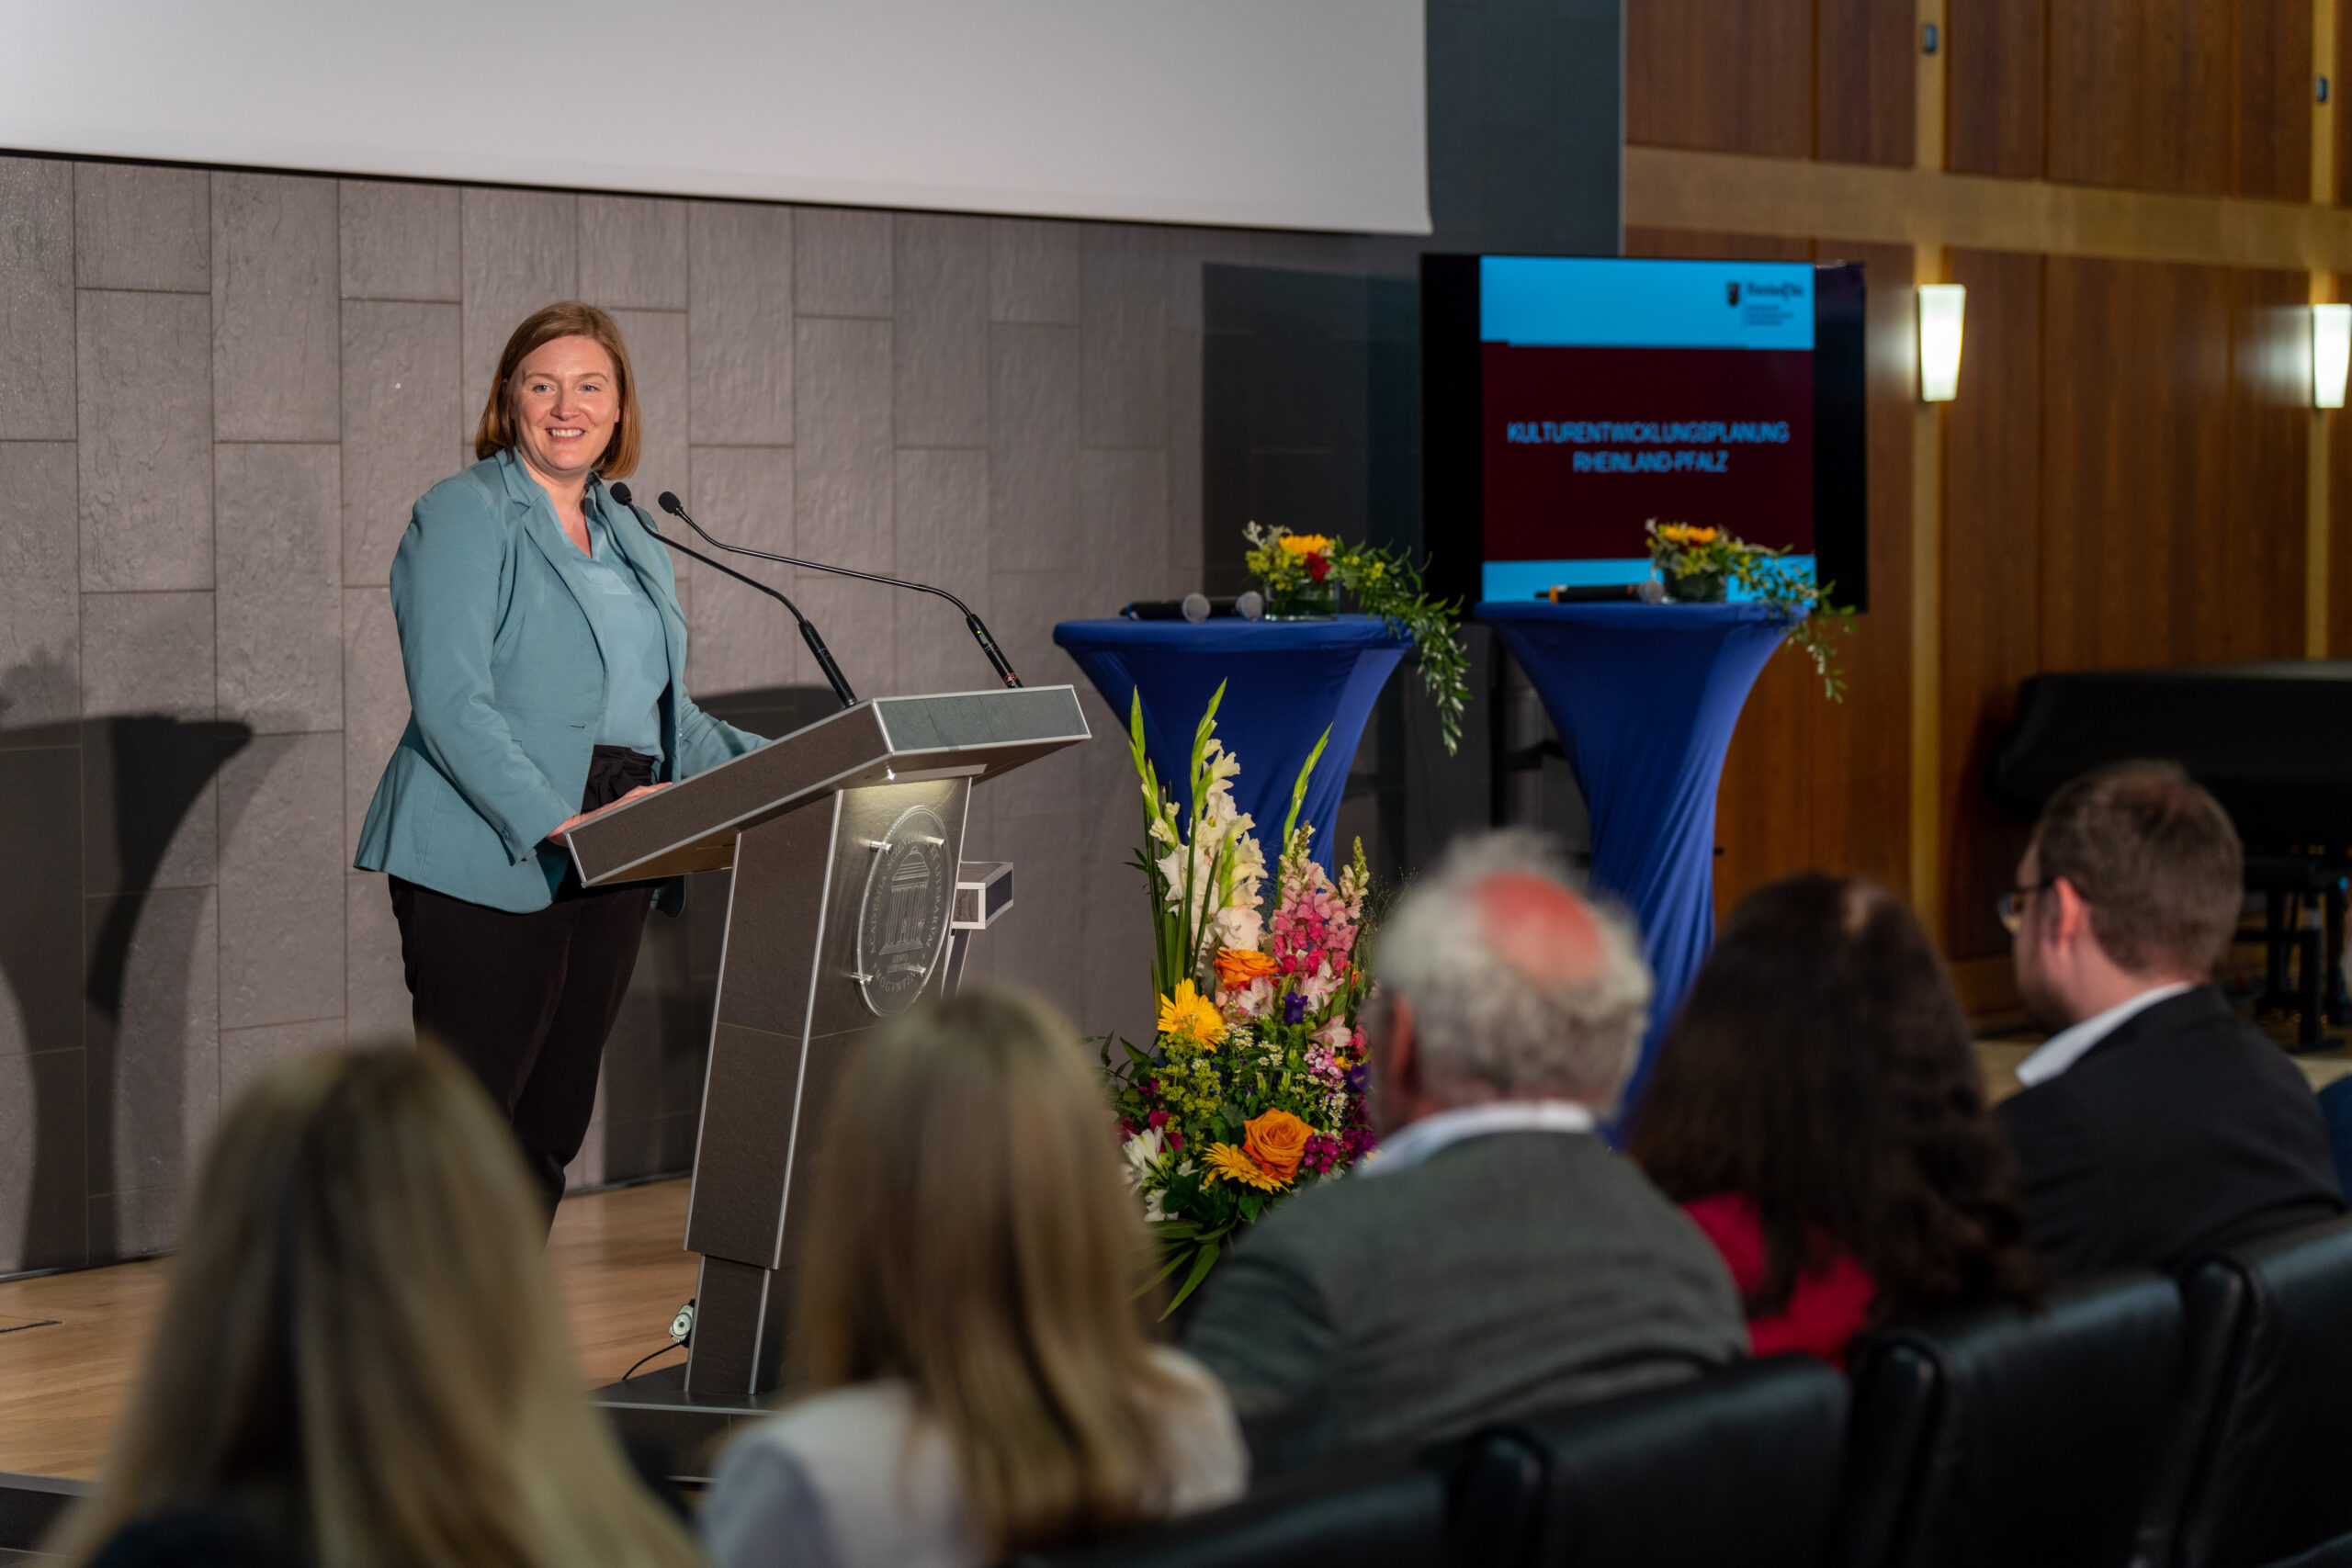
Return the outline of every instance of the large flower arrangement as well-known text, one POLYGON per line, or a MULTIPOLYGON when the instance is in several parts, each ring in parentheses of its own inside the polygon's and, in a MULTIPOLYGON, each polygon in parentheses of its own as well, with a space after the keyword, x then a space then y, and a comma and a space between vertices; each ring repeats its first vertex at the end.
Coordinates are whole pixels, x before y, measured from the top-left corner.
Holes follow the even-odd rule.
POLYGON ((1149 887, 1155 942, 1153 979, 1159 1004, 1152 1050, 1120 1042, 1125 1059, 1114 1063, 1106 1036, 1102 1059, 1125 1135, 1128 1179, 1139 1194, 1165 1261, 1153 1284, 1176 1276, 1170 1311, 1201 1286, 1236 1235, 1297 1189, 1344 1172, 1372 1142, 1363 1103, 1358 1010, 1367 983, 1355 963, 1368 876, 1360 840, 1336 884, 1308 854, 1312 829, 1296 824, 1306 787, 1324 743, 1319 740, 1294 784, 1270 915, 1260 908, 1266 867, 1250 817, 1236 810, 1231 784, 1240 763, 1214 735, 1221 685, 1197 727, 1192 751, 1189 816, 1167 796, 1145 751, 1139 697, 1131 707, 1130 741, 1145 799, 1149 846, 1134 860, 1149 887))
POLYGON ((1687 603, 1723 602, 1734 586, 1777 610, 1789 622, 1788 642, 1812 659, 1829 701, 1842 702, 1845 688, 1831 635, 1851 632, 1853 609, 1831 603, 1835 581, 1816 585, 1812 570, 1790 558, 1792 550, 1752 545, 1722 529, 1679 523, 1659 524, 1654 517, 1645 525, 1652 563, 1671 600, 1687 603))
POLYGON ((1460 606, 1453 602, 1433 600, 1425 592, 1419 571, 1407 559, 1384 549, 1349 544, 1322 536, 1299 536, 1251 523, 1245 527, 1247 569, 1261 582, 1271 615, 1279 617, 1309 606, 1322 616, 1336 613, 1339 590, 1346 589, 1364 614, 1382 617, 1393 635, 1409 638, 1422 684, 1437 709, 1442 738, 1450 754, 1457 749, 1467 694, 1467 651, 1457 634, 1460 606))

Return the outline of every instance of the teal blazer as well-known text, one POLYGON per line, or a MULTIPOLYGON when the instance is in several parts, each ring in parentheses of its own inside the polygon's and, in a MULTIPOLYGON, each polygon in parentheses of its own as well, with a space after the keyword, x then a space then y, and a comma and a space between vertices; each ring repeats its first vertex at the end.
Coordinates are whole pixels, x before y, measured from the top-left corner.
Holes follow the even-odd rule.
MULTIPOLYGON (((361 829, 355 863, 476 904, 523 913, 548 907, 570 859, 544 842, 549 831, 579 811, 605 696, 605 667, 594 625, 584 607, 586 559, 564 535, 548 494, 509 450, 439 483, 417 502, 390 573, 413 715, 380 779, 361 829)), ((686 633, 667 552, 633 512, 613 502, 600 481, 592 481, 587 497, 658 608, 665 632, 670 684, 661 705, 662 754, 656 779, 687 778, 759 747, 763 739, 707 716, 693 705, 685 687, 686 633)), ((659 902, 674 909, 679 891, 672 886, 659 902)))

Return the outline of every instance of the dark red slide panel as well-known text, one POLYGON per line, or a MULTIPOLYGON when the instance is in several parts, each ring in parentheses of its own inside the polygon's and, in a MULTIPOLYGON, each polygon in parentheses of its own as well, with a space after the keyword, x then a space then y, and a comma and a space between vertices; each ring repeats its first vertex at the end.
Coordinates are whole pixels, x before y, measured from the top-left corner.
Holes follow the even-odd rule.
POLYGON ((1482 347, 1485 557, 1489 561, 1639 557, 1647 553, 1643 524, 1649 518, 1726 528, 1749 542, 1810 553, 1814 547, 1813 355, 1800 350, 1524 347, 1487 342, 1482 347))

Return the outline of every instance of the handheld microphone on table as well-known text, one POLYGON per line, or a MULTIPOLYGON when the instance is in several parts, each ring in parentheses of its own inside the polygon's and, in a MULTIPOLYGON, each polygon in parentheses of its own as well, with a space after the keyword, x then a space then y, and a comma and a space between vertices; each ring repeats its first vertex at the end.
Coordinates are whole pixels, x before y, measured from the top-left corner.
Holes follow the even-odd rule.
POLYGON ((1534 592, 1533 599, 1554 604, 1617 603, 1631 601, 1653 604, 1662 603, 1664 596, 1663 585, 1654 579, 1630 583, 1575 585, 1555 586, 1534 592))
POLYGON ((1235 617, 1253 621, 1262 618, 1265 600, 1254 590, 1237 596, 1213 599, 1195 591, 1181 600, 1140 600, 1128 603, 1119 613, 1124 618, 1147 621, 1181 619, 1196 624, 1213 617, 1235 617))
POLYGON ((1021 688, 1023 684, 979 617, 956 595, 937 587, 870 572, 726 544, 708 534, 688 514, 673 492, 663 491, 657 500, 662 510, 682 520, 708 545, 724 552, 931 594, 946 600, 964 615, 967 626, 1005 687, 1021 688))
POLYGON ((814 624, 785 594, 769 585, 709 558, 663 535, 642 511, 635 507, 629 487, 625 483, 611 483, 606 489, 615 501, 630 509, 649 533, 666 547, 776 599, 795 617, 804 640, 843 708, 854 705, 857 700, 814 624))

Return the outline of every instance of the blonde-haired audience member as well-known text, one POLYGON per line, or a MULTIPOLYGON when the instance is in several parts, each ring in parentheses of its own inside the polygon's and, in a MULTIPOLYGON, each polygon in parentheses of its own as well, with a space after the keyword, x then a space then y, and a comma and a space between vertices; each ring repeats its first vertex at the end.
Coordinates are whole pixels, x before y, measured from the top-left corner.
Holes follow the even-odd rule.
POLYGON ((1121 1174, 1111 1112, 1073 1028, 1037 1002, 982 990, 920 1006, 891 1023, 847 1066, 829 1122, 810 1207, 795 1329, 804 1394, 738 1438, 724 1457, 701 1517, 705 1543, 722 1568, 967 1568, 1231 1500, 1244 1490, 1247 1460, 1231 1410, 1214 1380, 1183 1355, 1150 1345, 1136 1294, 1148 1252, 1137 1206, 1121 1174))
POLYGON ((159 1327, 98 1492, 66 1521, 52 1550, 66 1562, 393 1568, 447 1563, 477 1568, 686 1568, 697 1560, 686 1534, 629 1473, 605 1424, 591 1413, 543 1258, 544 1212, 506 1128, 469 1073, 435 1049, 400 1047, 308 1056, 271 1070, 229 1112, 205 1162, 159 1327))

